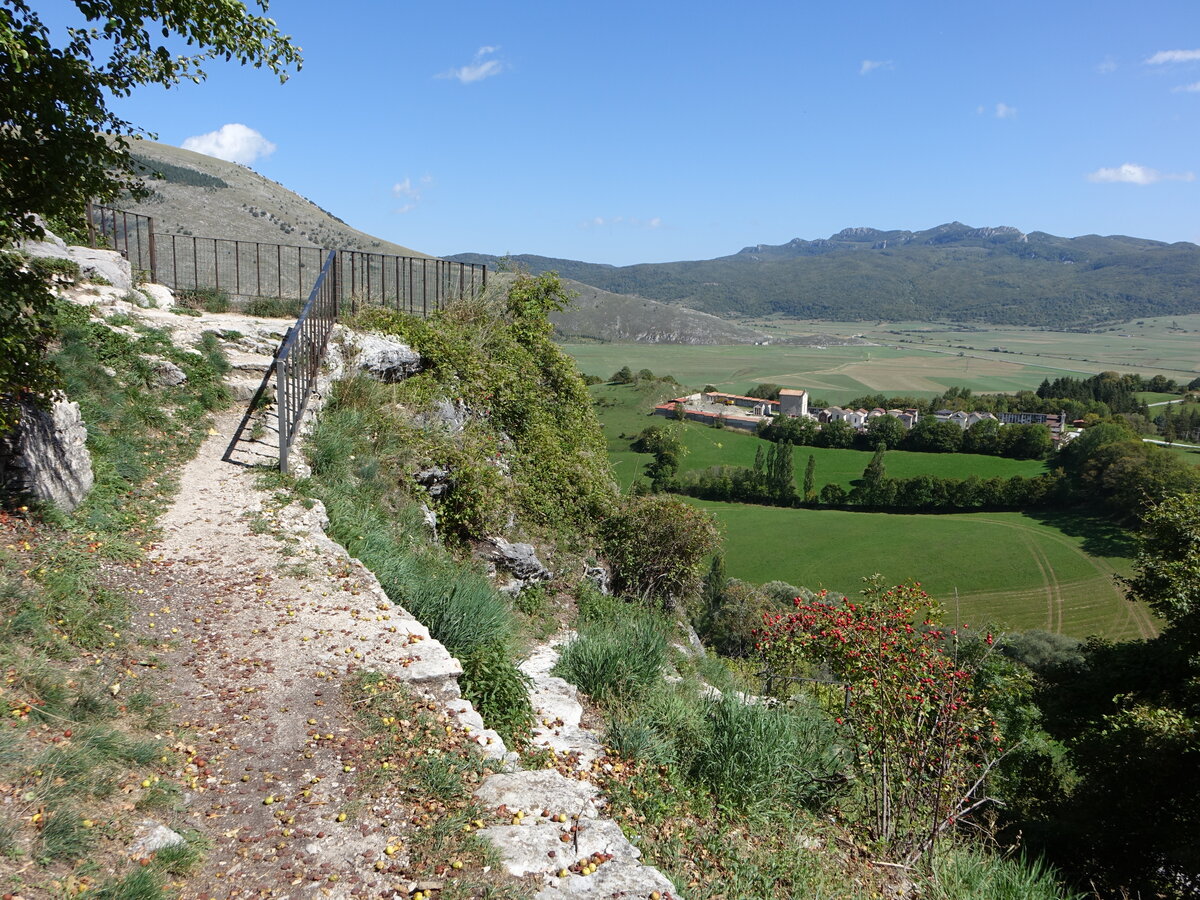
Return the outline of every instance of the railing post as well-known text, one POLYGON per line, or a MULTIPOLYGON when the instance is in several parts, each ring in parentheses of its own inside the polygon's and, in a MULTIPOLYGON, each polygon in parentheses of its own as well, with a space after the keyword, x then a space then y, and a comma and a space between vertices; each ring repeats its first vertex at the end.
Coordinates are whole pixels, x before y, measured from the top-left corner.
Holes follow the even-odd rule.
MULTIPOLYGON (((281 473, 288 474, 288 453, 290 441, 288 433, 288 394, 287 390, 288 378, 288 359, 284 356, 278 359, 276 364, 277 396, 276 406, 277 410, 279 448, 279 461, 281 473)), ((289 330, 283 341, 286 345, 292 329, 289 330)))
POLYGON ((93 205, 91 201, 87 201, 85 205, 85 212, 89 242, 90 248, 97 248, 96 237, 96 230, 93 218, 93 205))
POLYGON ((148 241, 149 263, 149 275, 151 283, 158 283, 157 248, 155 233, 155 221, 153 217, 148 217, 148 241))

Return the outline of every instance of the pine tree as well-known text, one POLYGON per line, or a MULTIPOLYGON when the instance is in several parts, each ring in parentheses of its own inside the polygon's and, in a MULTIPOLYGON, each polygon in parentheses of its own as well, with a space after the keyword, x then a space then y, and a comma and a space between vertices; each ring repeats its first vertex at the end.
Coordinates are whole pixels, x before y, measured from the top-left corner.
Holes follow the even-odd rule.
POLYGON ((810 454, 805 471, 803 486, 803 492, 805 500, 810 500, 814 497, 815 483, 815 473, 816 463, 815 456, 810 454))
POLYGON ((869 489, 875 489, 884 478, 886 474, 884 459, 886 445, 882 443, 877 444, 875 452, 870 462, 863 473, 863 479, 865 486, 869 489))

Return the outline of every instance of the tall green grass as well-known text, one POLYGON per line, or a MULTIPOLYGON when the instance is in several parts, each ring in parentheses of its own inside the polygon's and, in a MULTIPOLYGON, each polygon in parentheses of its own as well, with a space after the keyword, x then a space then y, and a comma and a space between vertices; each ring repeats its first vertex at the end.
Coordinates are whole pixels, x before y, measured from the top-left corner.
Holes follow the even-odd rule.
POLYGON ((519 623, 508 599, 498 593, 476 565, 453 557, 447 548, 431 544, 420 508, 405 487, 411 476, 411 450, 404 445, 403 434, 379 411, 391 388, 358 379, 339 386, 306 447, 313 474, 303 489, 324 501, 330 521, 330 535, 373 572, 390 598, 410 611, 464 665, 461 687, 488 724, 510 743, 524 740, 532 715, 524 680, 513 661, 519 623))
POLYGON ((578 637, 563 648, 553 673, 576 685, 599 704, 609 706, 641 700, 661 678, 668 660, 668 642, 663 625, 651 616, 631 606, 623 617, 606 625, 587 626, 578 637))
POLYGON ((936 900, 1081 900, 1084 895, 1071 892, 1065 889, 1053 868, 1040 859, 1029 860, 1022 857, 1005 858, 967 847, 958 847, 943 853, 935 858, 932 877, 926 895, 936 900))

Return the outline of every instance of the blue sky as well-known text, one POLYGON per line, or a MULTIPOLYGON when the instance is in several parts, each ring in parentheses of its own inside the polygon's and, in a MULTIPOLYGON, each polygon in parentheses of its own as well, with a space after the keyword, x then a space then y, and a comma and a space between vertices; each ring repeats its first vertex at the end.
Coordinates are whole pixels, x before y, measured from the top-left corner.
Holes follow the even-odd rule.
POLYGON ((167 143, 218 147, 211 134, 231 136, 222 149, 368 232, 426 252, 533 253, 617 264, 714 257, 754 244, 825 237, 847 226, 922 229, 953 220, 1069 235, 1122 233, 1168 241, 1200 241, 1200 9, 1195 1, 1129 3, 1013 0, 1003 5, 955 2, 759 3, 672 2, 514 3, 278 0, 269 11, 304 49, 305 66, 283 86, 265 72, 213 64, 208 82, 167 90, 142 88, 117 110, 167 143))

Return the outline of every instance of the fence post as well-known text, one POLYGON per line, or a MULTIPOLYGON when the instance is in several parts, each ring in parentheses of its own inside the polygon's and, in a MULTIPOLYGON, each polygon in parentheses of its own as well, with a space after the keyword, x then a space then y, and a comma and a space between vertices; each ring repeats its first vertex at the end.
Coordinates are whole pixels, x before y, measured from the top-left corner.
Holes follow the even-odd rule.
POLYGON ((91 201, 87 201, 85 205, 85 212, 89 244, 91 248, 97 248, 96 235, 96 231, 95 224, 93 220, 93 205, 91 201))
POLYGON ((155 232, 155 221, 153 217, 148 217, 148 227, 149 275, 151 283, 158 283, 157 246, 155 232))

